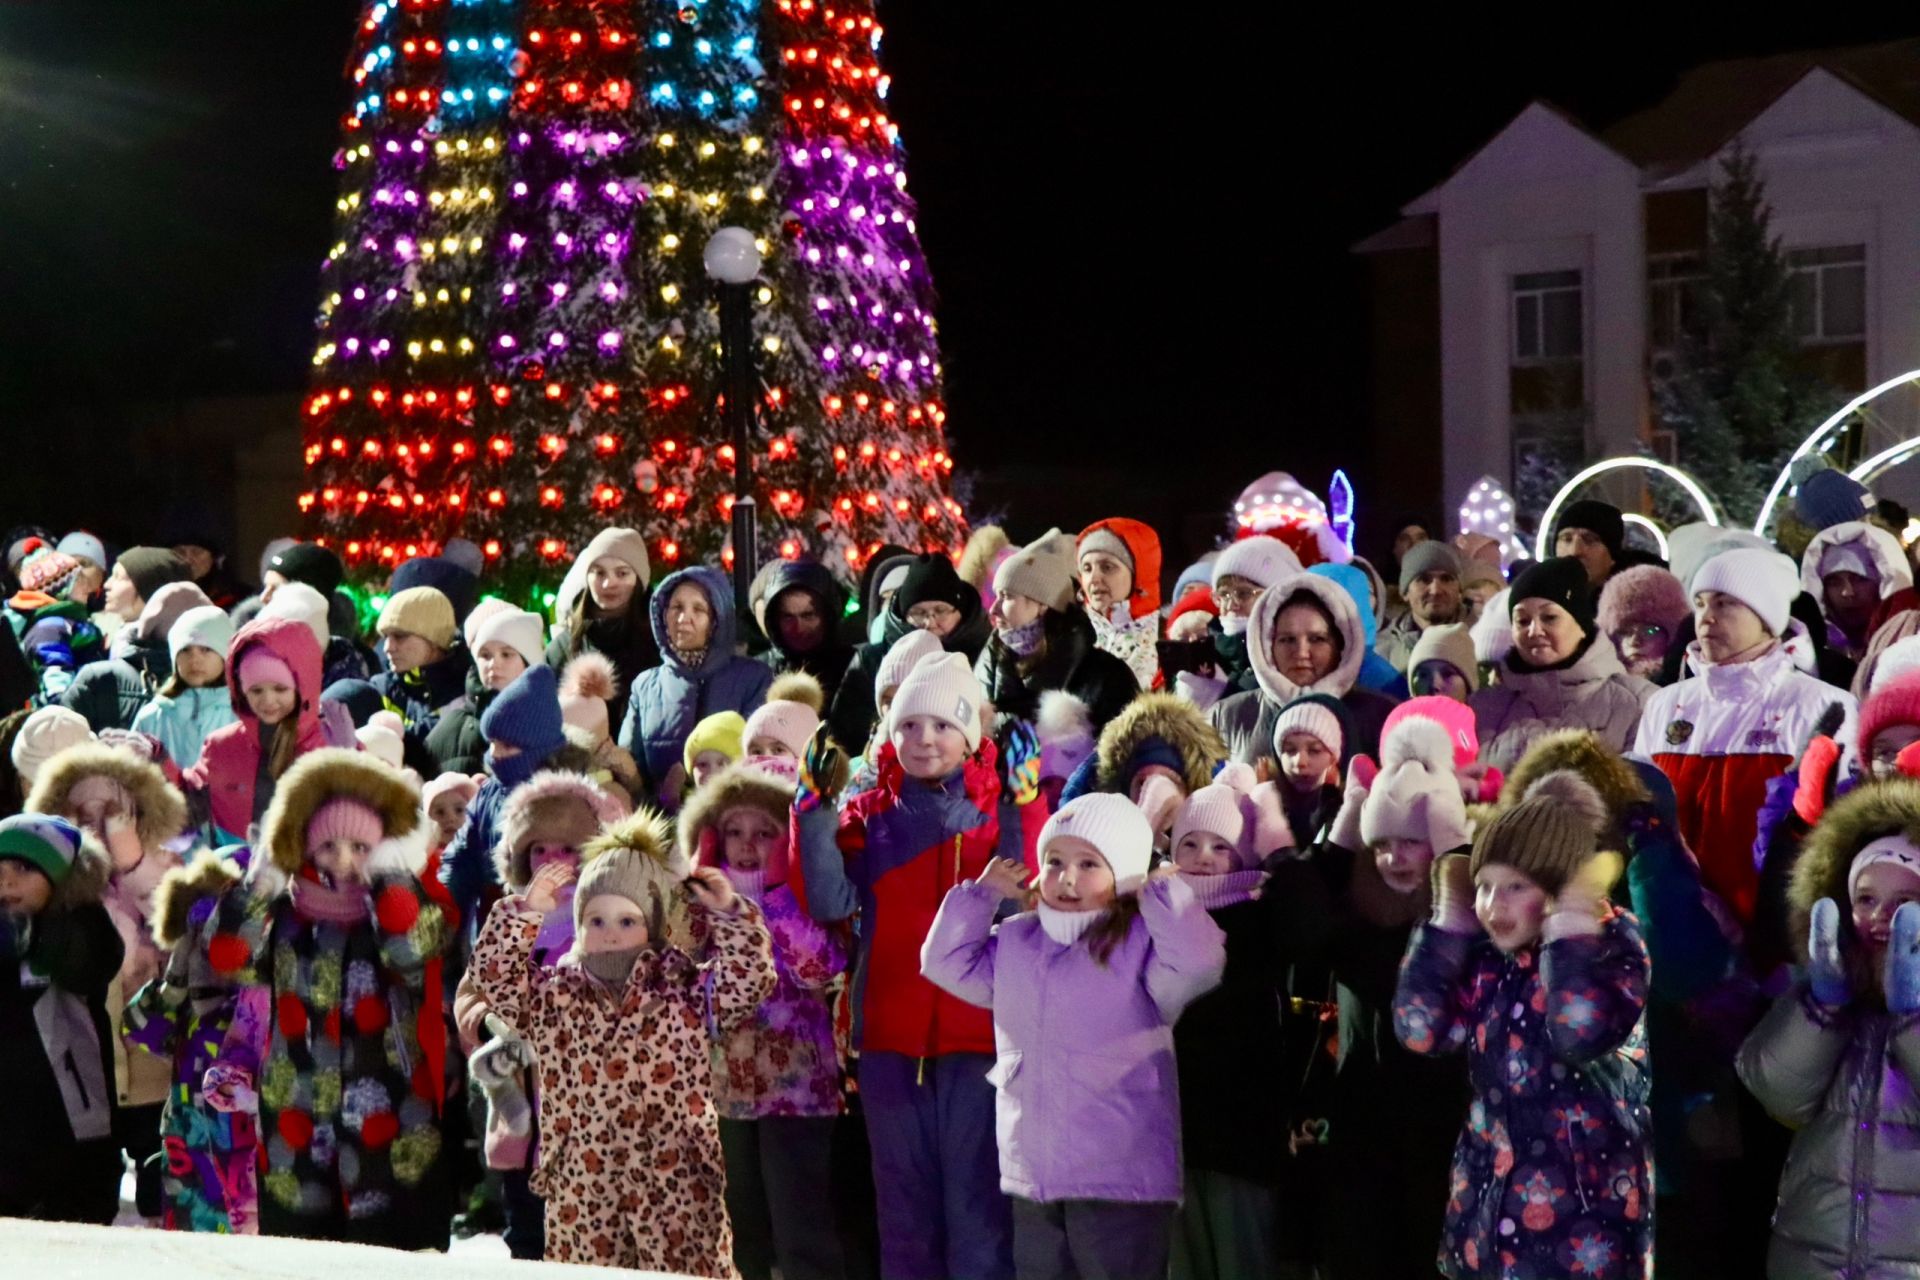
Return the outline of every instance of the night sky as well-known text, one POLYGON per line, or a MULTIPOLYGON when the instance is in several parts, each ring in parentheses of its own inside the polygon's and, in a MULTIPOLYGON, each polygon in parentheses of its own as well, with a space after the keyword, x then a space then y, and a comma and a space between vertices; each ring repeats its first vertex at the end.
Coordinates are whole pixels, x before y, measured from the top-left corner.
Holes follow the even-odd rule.
MULTIPOLYGON (((1681 70, 1706 60, 1907 36, 1889 20, 1827 15, 1698 29, 1624 21, 1616 31, 1477 29, 1429 13, 1419 25, 1368 10, 1347 29, 1302 30, 1273 8, 1161 10, 1153 22, 1112 20, 1117 11, 1038 3, 1000 8, 915 0, 882 6, 884 67, 891 73, 924 245, 940 288, 952 445, 962 468, 982 470, 981 505, 993 505, 996 471, 1018 466, 1083 469, 1178 487, 1180 500, 1210 513, 1259 472, 1282 466, 1319 485, 1333 466, 1372 470, 1342 451, 1342 432, 1364 412, 1366 294, 1350 244, 1381 227, 1537 96, 1599 126, 1661 98, 1681 70)), ((299 389, 307 373, 318 264, 330 239, 343 59, 358 5, 350 0, 85 0, 0 0, 0 441, 16 473, 72 478, 75 488, 7 485, 6 519, 111 522, 85 478, 113 465, 111 446, 137 402, 166 402, 202 393, 299 389), (76 461, 74 435, 96 444, 76 461)), ((1060 511, 1012 509, 1016 536, 1103 514, 1097 483, 1060 511)))

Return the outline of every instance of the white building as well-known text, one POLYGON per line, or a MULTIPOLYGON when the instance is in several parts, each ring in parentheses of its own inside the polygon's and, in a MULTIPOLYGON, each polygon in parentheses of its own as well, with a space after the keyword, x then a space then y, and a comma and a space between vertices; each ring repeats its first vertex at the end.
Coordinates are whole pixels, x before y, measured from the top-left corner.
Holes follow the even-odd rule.
POLYGON ((1451 513, 1476 477, 1490 473, 1511 485, 1529 456, 1574 462, 1637 451, 1643 442, 1670 456, 1652 413, 1650 393, 1699 278, 1707 224, 1707 189, 1725 152, 1737 139, 1758 159, 1777 234, 1795 268, 1796 317, 1809 363, 1841 389, 1859 390, 1920 365, 1920 39, 1864 47, 1708 64, 1686 74, 1665 101, 1598 133, 1543 102, 1532 103, 1442 182, 1402 208, 1403 220, 1359 245, 1375 280, 1374 443, 1391 457, 1430 458, 1437 466, 1409 469, 1395 481, 1435 475, 1431 509, 1451 513))

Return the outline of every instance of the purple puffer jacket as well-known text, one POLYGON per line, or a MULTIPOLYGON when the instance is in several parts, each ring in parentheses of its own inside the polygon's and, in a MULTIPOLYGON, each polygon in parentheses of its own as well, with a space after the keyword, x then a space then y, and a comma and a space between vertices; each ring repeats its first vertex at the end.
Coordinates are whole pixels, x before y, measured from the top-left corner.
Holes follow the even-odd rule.
POLYGON ((1048 938, 1036 913, 1021 914, 993 927, 999 895, 970 881, 949 891, 921 951, 923 976, 962 1000, 993 1009, 998 1061, 988 1077, 997 1088, 997 1132, 1003 1191, 1036 1202, 1088 1199, 1128 1202, 1179 1202, 1182 1191, 1179 1094, 1171 1026, 1188 1004, 1220 983, 1225 967, 1225 936, 1181 881, 1151 880, 1140 892, 1140 919, 1103 964, 1094 958, 1083 938, 1066 947, 1048 938))

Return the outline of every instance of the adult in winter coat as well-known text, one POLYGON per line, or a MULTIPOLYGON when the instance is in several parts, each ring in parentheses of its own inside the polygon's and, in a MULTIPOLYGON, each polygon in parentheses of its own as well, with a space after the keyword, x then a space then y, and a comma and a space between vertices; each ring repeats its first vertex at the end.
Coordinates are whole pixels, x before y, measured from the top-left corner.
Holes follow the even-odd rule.
POLYGON ((650 616, 649 563, 643 538, 635 530, 617 527, 602 530, 589 543, 567 573, 556 596, 553 632, 547 648, 547 664, 558 671, 582 651, 598 652, 609 658, 616 668, 621 696, 608 704, 609 723, 619 724, 626 711, 626 697, 640 673, 657 665, 661 657, 650 616))
POLYGON ((1396 616, 1381 633, 1375 647, 1380 656, 1403 675, 1410 670, 1412 653, 1425 629, 1467 621, 1467 611, 1463 591, 1464 564, 1460 552, 1449 544, 1431 539, 1411 546, 1400 562, 1399 589, 1408 606, 1406 613, 1396 616))
POLYGON ((1074 552, 1078 581, 1099 649, 1126 663, 1141 690, 1159 685, 1157 643, 1160 638, 1160 582, 1162 555, 1158 534, 1143 522, 1126 518, 1110 518, 1094 523, 1081 532, 1074 552))
POLYGON ((644 783, 667 809, 677 810, 687 777, 681 757, 687 737, 703 718, 723 710, 748 715, 763 703, 774 674, 763 664, 735 653, 736 625, 731 584, 718 570, 698 565, 667 576, 650 603, 654 634, 662 656, 661 663, 635 678, 618 741, 638 762, 644 783))
POLYGON ((390 709, 397 711, 404 722, 408 744, 423 758, 425 740, 445 710, 460 703, 472 662, 461 641, 455 610, 449 598, 434 587, 413 587, 390 596, 376 624, 390 666, 370 681, 390 709))
POLYGON ((1313 565, 1307 572, 1336 582, 1353 598, 1361 620, 1367 652, 1355 681, 1357 687, 1378 692, 1397 699, 1405 699, 1409 690, 1408 671, 1397 668, 1377 650, 1375 579, 1362 567, 1364 560, 1342 564, 1324 563, 1313 565))
POLYGON ((1834 1276, 1903 1277, 1920 1274, 1920 1234, 1914 1230, 1914 1156, 1920 1125, 1920 965, 1914 957, 1920 878, 1920 784, 1904 779, 1864 785, 1837 803, 1814 830, 1792 880, 1793 932, 1806 975, 1776 1003, 1739 1052, 1739 1075, 1775 1118, 1796 1129, 1776 1208, 1766 1267, 1770 1280, 1823 1280, 1834 1276))
POLYGON ((910 630, 924 629, 939 637, 945 652, 963 654, 970 665, 978 662, 992 629, 978 591, 964 582, 944 555, 922 554, 895 566, 875 582, 875 597, 896 570, 901 581, 875 620, 878 635, 858 649, 827 716, 836 741, 847 744, 867 742, 879 717, 874 679, 889 649, 910 630))
POLYGON ((916 558, 915 552, 895 544, 882 544, 869 555, 860 576, 855 596, 859 611, 844 620, 841 635, 857 648, 877 640, 882 617, 907 568, 916 558))
POLYGON ((1863 658, 1879 618, 1881 604, 1914 584, 1906 553, 1898 539, 1884 529, 1859 521, 1850 521, 1821 530, 1807 546, 1800 563, 1801 589, 1820 602, 1826 623, 1826 647, 1856 664, 1863 658))
POLYGON ((1124 709, 1141 688, 1125 661, 1096 645, 1096 626, 1073 598, 1073 544, 1060 530, 1054 529, 1002 562, 994 578, 993 632, 975 667, 988 702, 1002 715, 1032 722, 1038 717, 1041 695, 1053 689, 1069 693, 1086 707, 1095 734, 1124 709))
POLYGON ((1574 728, 1592 731, 1617 750, 1631 745, 1643 706, 1655 689, 1648 681, 1627 675, 1611 642, 1599 629, 1583 564, 1566 556, 1542 562, 1523 572, 1514 582, 1507 602, 1513 625, 1514 646, 1499 666, 1499 683, 1475 693, 1471 699, 1484 763, 1504 771, 1511 768, 1534 738, 1556 729, 1574 728))
POLYGON ((1855 704, 1850 694, 1813 678, 1809 637, 1788 611, 1798 587, 1792 563, 1777 552, 1739 547, 1710 557, 1694 572, 1692 586, 1697 636, 1686 653, 1691 677, 1657 691, 1645 706, 1632 753, 1654 760, 1672 781, 1678 797, 1678 823, 1687 845, 1698 858, 1704 883, 1726 903, 1744 927, 1753 922, 1760 884, 1752 850, 1769 781, 1786 771, 1830 708, 1839 707, 1844 721, 1831 736, 1842 743, 1855 739, 1855 704))
POLYGON ((1578 559, 1584 568, 1590 590, 1597 597, 1609 577, 1628 562, 1624 543, 1625 533, 1624 515, 1619 508, 1599 500, 1584 500, 1568 504, 1560 514, 1555 526, 1554 556, 1578 559))
POLYGON ((823 564, 808 558, 790 560, 783 557, 772 560, 757 573, 749 593, 755 619, 771 646, 761 659, 776 673, 801 671, 818 680, 830 705, 854 656, 854 645, 841 636, 837 625, 844 613, 845 593, 823 564))
POLYGON ((1303 571, 1278 581, 1259 596, 1247 627, 1248 651, 1258 689, 1228 697, 1214 705, 1209 716, 1226 741, 1235 759, 1253 765, 1273 751, 1273 728, 1282 707, 1307 692, 1327 693, 1341 700, 1352 717, 1356 740, 1345 745, 1349 754, 1377 753, 1381 729, 1396 700, 1354 685, 1367 653, 1364 626, 1352 597, 1335 582, 1303 571))

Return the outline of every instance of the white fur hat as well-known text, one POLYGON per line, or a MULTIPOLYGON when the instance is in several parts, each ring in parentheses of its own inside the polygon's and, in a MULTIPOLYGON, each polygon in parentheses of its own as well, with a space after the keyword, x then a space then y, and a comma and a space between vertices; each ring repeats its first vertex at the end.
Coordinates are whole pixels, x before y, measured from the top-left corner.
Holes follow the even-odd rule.
POLYGON ((1369 846, 1397 837, 1427 841, 1437 855, 1469 845, 1472 834, 1455 768, 1453 744, 1449 732, 1436 721, 1420 716, 1409 716, 1396 724, 1383 740, 1381 770, 1361 807, 1361 837, 1369 846))

